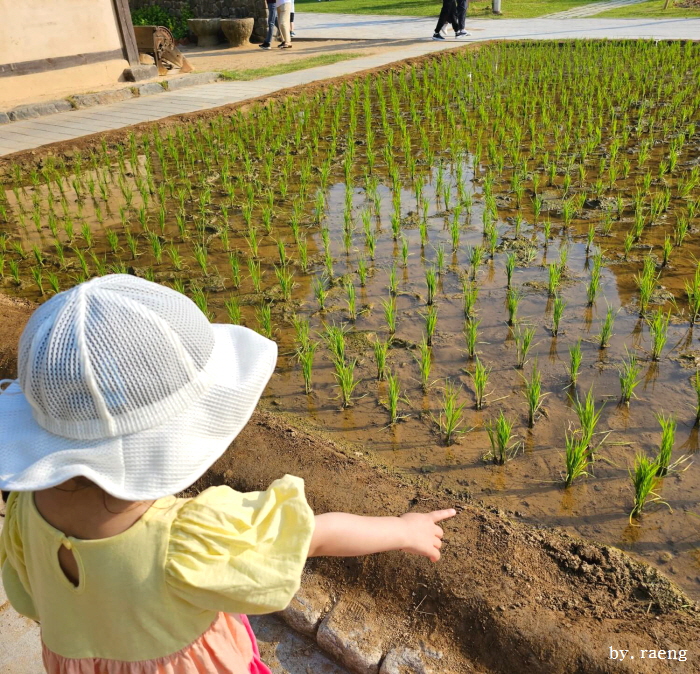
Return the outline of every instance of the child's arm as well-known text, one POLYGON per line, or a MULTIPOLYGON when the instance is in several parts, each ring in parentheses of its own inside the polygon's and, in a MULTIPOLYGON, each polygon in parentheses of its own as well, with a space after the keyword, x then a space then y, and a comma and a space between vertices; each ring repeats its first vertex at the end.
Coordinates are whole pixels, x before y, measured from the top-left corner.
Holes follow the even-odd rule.
POLYGON ((365 517, 342 513, 326 513, 315 517, 315 528, 308 556, 358 556, 393 550, 401 550, 429 557, 432 562, 439 561, 443 532, 436 523, 456 515, 454 508, 428 513, 408 513, 398 517, 365 517))

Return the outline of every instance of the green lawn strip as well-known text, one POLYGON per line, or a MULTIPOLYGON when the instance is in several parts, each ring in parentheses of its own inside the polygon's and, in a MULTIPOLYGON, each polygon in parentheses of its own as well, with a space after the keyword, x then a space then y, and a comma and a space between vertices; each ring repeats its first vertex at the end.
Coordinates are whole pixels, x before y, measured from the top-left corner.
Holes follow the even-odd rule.
POLYGON ((700 17, 700 8, 694 9, 675 7, 671 4, 668 9, 664 10, 665 0, 649 0, 649 1, 637 4, 621 7, 606 11, 589 18, 695 18, 700 17))
POLYGON ((224 70, 220 71, 223 79, 241 81, 248 81, 271 76, 288 73, 304 69, 331 64, 368 55, 354 52, 324 54, 279 64, 258 68, 242 70, 224 70))
MULTIPOLYGON (((296 9, 300 12, 363 14, 379 14, 419 16, 439 16, 441 4, 438 0, 397 0, 393 2, 378 3, 373 0, 333 0, 326 2, 318 2, 318 0, 296 0, 296 9)), ((498 17, 491 13, 492 0, 471 0, 469 4, 468 17, 475 18, 530 18, 567 10, 586 4, 590 4, 590 0, 504 0, 501 7, 502 15, 498 17)), ((303 32, 303 20, 298 20, 296 28, 303 32)))

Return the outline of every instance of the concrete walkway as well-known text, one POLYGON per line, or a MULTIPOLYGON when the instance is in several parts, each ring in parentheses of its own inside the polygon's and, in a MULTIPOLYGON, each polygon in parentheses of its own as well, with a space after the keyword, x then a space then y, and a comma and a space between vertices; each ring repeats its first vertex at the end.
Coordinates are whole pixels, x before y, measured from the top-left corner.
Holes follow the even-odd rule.
POLYGON ((541 18, 552 19, 561 19, 578 18, 594 16, 603 12, 620 7, 642 3, 648 0, 601 0, 601 1, 579 6, 565 11, 545 15, 541 18))
MULTIPOLYGON (((0 156, 35 148, 47 144, 74 139, 87 135, 121 128, 141 122, 151 121, 174 115, 214 108, 273 93, 282 89, 377 67, 399 60, 457 47, 465 43, 454 39, 441 42, 430 41, 435 25, 435 18, 331 14, 297 13, 295 28, 299 38, 407 40, 405 48, 389 52, 248 82, 222 82, 194 87, 82 110, 61 113, 37 119, 6 124, 0 127, 0 156)), ((700 19, 674 19, 654 20, 632 19, 581 19, 576 21, 552 18, 521 20, 470 20, 467 27, 471 34, 469 41, 508 39, 520 40, 569 39, 698 39, 700 35, 700 19)))
MULTIPOLYGON (((619 39, 700 40, 700 19, 671 18, 658 20, 640 19, 585 19, 577 21, 548 18, 524 19, 468 19, 466 28, 471 34, 467 41, 504 40, 619 39)), ((321 13, 297 13, 295 20, 295 32, 299 38, 370 39, 431 39, 438 18, 374 15, 327 14, 321 13)))

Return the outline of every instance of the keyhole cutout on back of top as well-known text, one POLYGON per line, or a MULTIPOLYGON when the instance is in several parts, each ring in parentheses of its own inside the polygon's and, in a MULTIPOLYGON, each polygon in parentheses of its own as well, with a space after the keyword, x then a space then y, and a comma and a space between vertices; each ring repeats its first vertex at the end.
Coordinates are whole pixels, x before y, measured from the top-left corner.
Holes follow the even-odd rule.
POLYGON ((64 575, 67 579, 74 587, 78 587, 80 580, 80 572, 78 563, 72 550, 72 546, 68 540, 64 540, 58 550, 58 561, 61 569, 64 575))

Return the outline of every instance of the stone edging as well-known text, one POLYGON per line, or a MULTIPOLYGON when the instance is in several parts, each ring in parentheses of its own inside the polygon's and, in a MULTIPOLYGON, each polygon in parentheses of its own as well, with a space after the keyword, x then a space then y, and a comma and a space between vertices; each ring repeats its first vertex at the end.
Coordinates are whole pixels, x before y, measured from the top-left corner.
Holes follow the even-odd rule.
POLYGON ((93 93, 72 95, 63 99, 19 106, 5 111, 0 111, 0 125, 18 121, 31 119, 68 111, 115 103, 134 98, 158 94, 167 91, 174 91, 188 87, 211 83, 219 80, 221 76, 216 72, 202 72, 182 75, 154 82, 142 83, 116 89, 93 93))
POLYGON ((305 576, 304 583, 287 608, 279 613, 280 617, 295 631, 314 640, 319 647, 354 674, 438 674, 448 674, 439 663, 444 654, 423 643, 419 648, 411 648, 407 646, 385 647, 385 636, 372 617, 376 612, 372 598, 366 594, 333 600, 313 575, 305 576))

